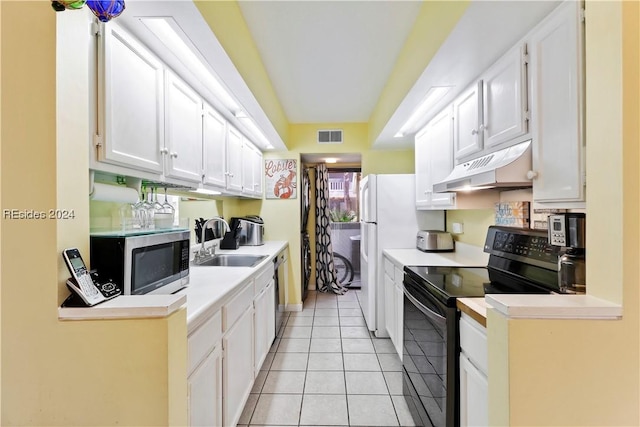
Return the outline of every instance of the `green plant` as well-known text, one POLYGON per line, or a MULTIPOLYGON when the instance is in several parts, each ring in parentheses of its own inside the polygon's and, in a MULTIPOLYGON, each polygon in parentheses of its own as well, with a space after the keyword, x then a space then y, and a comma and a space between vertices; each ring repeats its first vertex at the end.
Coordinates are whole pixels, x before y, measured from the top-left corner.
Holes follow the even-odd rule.
POLYGON ((357 214, 353 211, 349 211, 337 209, 335 209, 330 211, 330 217, 332 222, 351 222, 355 219, 356 215, 357 214))

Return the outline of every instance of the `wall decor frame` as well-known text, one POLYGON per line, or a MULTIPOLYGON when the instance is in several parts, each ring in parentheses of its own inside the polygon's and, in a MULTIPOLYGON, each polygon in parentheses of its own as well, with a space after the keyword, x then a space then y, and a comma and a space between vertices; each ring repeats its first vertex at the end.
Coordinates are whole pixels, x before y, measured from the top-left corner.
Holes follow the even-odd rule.
POLYGON ((265 159, 265 199, 293 199, 297 198, 297 159, 265 159))

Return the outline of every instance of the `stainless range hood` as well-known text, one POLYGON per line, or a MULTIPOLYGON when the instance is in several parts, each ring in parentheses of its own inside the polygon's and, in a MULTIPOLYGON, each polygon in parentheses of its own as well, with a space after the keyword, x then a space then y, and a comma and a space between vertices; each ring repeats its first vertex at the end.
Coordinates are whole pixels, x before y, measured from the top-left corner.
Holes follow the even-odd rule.
POLYGON ((490 188, 514 188, 531 187, 532 183, 529 177, 532 168, 531 145, 533 141, 529 140, 470 161, 459 164, 453 170, 444 180, 433 185, 433 191, 437 193, 476 190, 490 188))

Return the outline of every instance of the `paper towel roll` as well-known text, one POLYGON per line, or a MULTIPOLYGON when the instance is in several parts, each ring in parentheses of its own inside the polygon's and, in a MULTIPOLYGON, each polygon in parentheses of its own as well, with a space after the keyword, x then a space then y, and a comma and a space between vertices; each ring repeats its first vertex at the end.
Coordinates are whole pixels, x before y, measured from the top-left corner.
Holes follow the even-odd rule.
POLYGON ((138 195, 137 191, 131 188, 113 185, 97 183, 94 183, 93 190, 90 195, 91 200, 99 201, 114 202, 134 204, 138 201, 138 195))

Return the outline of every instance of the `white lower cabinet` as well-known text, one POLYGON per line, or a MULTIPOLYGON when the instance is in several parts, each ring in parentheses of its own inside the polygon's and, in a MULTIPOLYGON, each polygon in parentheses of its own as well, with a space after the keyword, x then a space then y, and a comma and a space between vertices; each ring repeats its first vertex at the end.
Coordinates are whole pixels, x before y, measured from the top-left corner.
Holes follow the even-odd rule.
POLYGON ((193 332, 188 335, 188 358, 189 362, 188 373, 188 409, 190 426, 203 426, 222 425, 222 340, 221 314, 219 310, 193 332))
MULTIPOLYGON (((396 305, 395 301, 396 299, 394 279, 385 270, 384 281, 385 310, 385 316, 386 328, 390 338, 394 345, 397 340, 396 334, 397 328, 396 305)), ((385 263, 389 261, 385 261, 385 263)))
POLYGON ((222 353, 221 347, 219 344, 191 374, 188 379, 188 392, 189 426, 218 426, 222 425, 222 353))
POLYGON ((460 356, 460 426, 488 426, 488 396, 487 341, 486 328, 464 313, 462 313, 460 320, 460 345, 461 349, 460 356))
POLYGON ((188 341, 189 366, 188 371, 188 402, 190 426, 235 426, 241 415, 257 375, 275 338, 275 282, 273 278, 273 267, 270 263, 266 267, 242 284, 236 294, 213 315, 189 334, 188 341))
POLYGON ((395 265, 392 261, 385 257, 384 262, 385 273, 384 278, 385 314, 385 325, 390 338, 401 360, 403 352, 403 305, 404 297, 402 284, 403 278, 403 273, 402 268, 395 265))
POLYGON ((254 330, 253 307, 251 304, 226 333, 223 338, 223 349, 224 353, 223 368, 223 425, 228 426, 233 426, 237 424, 254 381, 254 330))
POLYGON ((395 348, 400 359, 403 360, 404 321, 403 316, 404 312, 403 308, 404 302, 403 279, 404 275, 402 269, 395 267, 395 284, 394 288, 395 296, 394 302, 395 304, 396 326, 396 340, 394 343, 395 348))
POLYGON ((275 337, 275 283, 272 279, 267 286, 260 293, 254 300, 255 351, 255 364, 254 373, 256 378, 267 355, 275 337))

